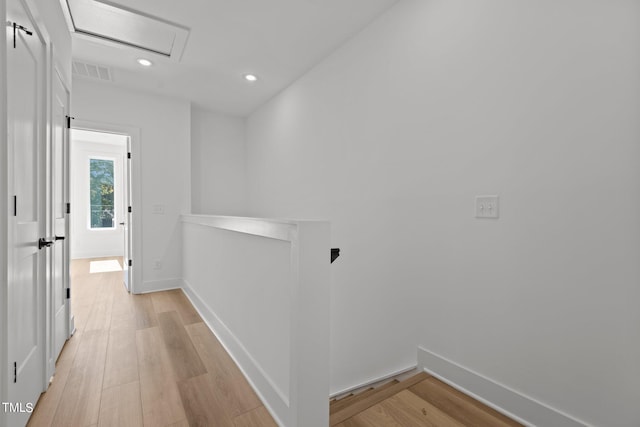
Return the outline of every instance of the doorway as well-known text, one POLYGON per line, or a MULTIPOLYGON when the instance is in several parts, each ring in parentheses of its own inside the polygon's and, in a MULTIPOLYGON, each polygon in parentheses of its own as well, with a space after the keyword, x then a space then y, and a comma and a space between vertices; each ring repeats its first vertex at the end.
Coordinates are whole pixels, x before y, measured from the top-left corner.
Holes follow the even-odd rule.
MULTIPOLYGON (((131 293, 133 283, 131 272, 132 225, 131 146, 131 135, 100 130, 73 127, 71 131, 70 143, 71 181, 71 203, 73 215, 71 217, 71 259, 73 264, 81 260, 88 263, 88 273, 121 272, 123 285, 131 293)), ((72 287, 80 284, 72 283, 72 287)))

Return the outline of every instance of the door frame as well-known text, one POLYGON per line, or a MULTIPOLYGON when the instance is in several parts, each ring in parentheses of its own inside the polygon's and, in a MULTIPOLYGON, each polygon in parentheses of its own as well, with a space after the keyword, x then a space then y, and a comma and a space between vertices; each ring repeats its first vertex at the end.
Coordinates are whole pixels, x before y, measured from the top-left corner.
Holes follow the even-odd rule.
MULTIPOLYGON (((130 293, 135 294, 137 289, 142 283, 142 254, 141 250, 142 234, 142 219, 140 165, 140 129, 136 127, 86 120, 79 118, 75 118, 71 124, 71 129, 84 130, 105 133, 109 133, 127 136, 130 138, 131 156, 131 173, 129 177, 130 182, 132 206, 131 223, 127 225, 131 228, 130 234, 131 238, 131 256, 134 261, 132 269, 130 288, 130 293)), ((70 162, 70 152, 67 155, 67 161, 70 162)), ((70 321, 73 328, 73 313, 70 321)), ((72 206, 72 216, 76 207, 72 206)), ((125 163, 124 168, 128 167, 125 163)), ((71 293, 73 296, 73 289, 71 293)))
MULTIPOLYGON (((7 344, 8 336, 8 312, 7 308, 8 274, 8 243, 0 243, 3 245, 0 257, 0 401, 5 402, 8 391, 8 374, 7 369, 9 365, 7 344)), ((0 169, 7 170, 8 165, 7 128, 7 80, 3 76, 0 81, 0 169)), ((8 242, 8 224, 9 220, 8 213, 9 206, 8 173, 0 173, 0 242, 8 242)), ((6 59, 7 55, 6 48, 6 31, 2 31, 0 35, 0 76, 7 75, 6 59)), ((5 22, 6 18, 6 1, 0 1, 0 16, 5 22)), ((0 425, 6 425, 4 410, 0 412, 0 425)))
MULTIPOLYGON (((51 378, 55 373, 55 365, 57 357, 53 356, 54 344, 55 313, 53 309, 53 278, 54 268, 52 251, 47 251, 47 275, 48 279, 47 294, 47 327, 46 368, 47 378, 51 378)), ((55 227, 53 213, 53 182, 52 178, 53 158, 52 147, 53 149, 54 128, 51 124, 47 137, 47 146, 46 171, 45 175, 46 183, 47 201, 46 226, 47 230, 46 235, 52 238, 55 233, 55 227)), ((67 95, 66 104, 66 114, 70 116, 71 106, 71 95, 70 84, 65 80, 62 68, 56 60, 55 50, 52 45, 51 54, 54 59, 51 65, 51 74, 48 81, 50 86, 48 103, 51 123, 53 122, 54 84, 54 79, 59 79, 67 95)), ((70 129, 66 129, 66 138, 63 142, 63 167, 64 171, 63 182, 63 196, 69 203, 69 191, 70 181, 69 166, 67 162, 70 141, 69 134, 70 129)), ((69 288, 70 280, 69 241, 66 240, 63 256, 65 261, 63 265, 63 280, 65 287, 69 288)), ((65 303, 67 339, 71 337, 74 331, 69 326, 70 313, 71 309, 68 298, 65 303)), ((69 236, 69 215, 65 214, 65 236, 69 236)))

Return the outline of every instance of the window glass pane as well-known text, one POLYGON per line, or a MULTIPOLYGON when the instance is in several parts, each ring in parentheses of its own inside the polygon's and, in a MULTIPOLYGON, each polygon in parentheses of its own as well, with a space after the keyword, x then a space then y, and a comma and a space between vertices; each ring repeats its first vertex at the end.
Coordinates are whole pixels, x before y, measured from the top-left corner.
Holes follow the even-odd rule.
POLYGON ((90 222, 91 228, 113 228, 115 223, 114 194, 114 160, 90 159, 90 222))

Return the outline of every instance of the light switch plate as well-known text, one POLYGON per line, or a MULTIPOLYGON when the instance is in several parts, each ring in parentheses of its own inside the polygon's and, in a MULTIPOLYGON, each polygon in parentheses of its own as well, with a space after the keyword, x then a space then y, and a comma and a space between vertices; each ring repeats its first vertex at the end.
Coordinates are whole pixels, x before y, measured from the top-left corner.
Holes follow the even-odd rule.
POLYGON ((491 196, 476 196, 475 203, 475 218, 491 218, 495 219, 499 218, 499 196, 489 195, 491 196))
POLYGON ((160 204, 158 204, 152 206, 152 213, 158 215, 164 215, 165 213, 165 206, 160 204))

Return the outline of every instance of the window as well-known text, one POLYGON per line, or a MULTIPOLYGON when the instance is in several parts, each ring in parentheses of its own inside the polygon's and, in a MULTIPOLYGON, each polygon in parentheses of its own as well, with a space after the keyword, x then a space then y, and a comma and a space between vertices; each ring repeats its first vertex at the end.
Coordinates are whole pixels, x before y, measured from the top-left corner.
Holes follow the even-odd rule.
POLYGON ((90 229, 97 229, 114 228, 116 219, 115 217, 114 172, 114 161, 110 160, 90 158, 89 170, 90 186, 89 184, 90 198, 90 229))

